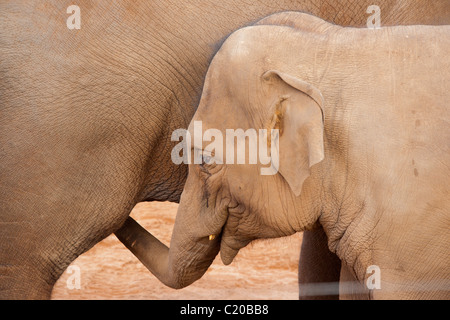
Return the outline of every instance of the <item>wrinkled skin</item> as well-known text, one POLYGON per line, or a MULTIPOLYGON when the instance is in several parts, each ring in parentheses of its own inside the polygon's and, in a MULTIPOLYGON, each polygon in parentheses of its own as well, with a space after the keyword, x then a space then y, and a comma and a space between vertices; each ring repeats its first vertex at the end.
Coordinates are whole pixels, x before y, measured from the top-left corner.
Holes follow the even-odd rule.
MULTIPOLYGON (((268 18, 274 25, 248 27, 235 32, 225 43, 214 58, 207 74, 202 98, 189 130, 194 138, 194 122, 202 120, 203 132, 214 127, 224 134, 226 129, 279 129, 279 172, 272 176, 260 175, 261 165, 241 165, 209 163, 190 164, 188 177, 180 203, 170 250, 141 232, 144 243, 130 233, 123 238, 134 241, 130 247, 159 279, 170 286, 178 288, 190 284, 201 276, 219 251, 223 262, 229 265, 240 249, 255 239, 281 237, 310 229, 319 221, 327 235, 328 247, 343 263, 342 277, 358 280, 349 290, 359 287, 363 289, 370 275, 366 272, 373 264, 381 269, 381 289, 354 293, 375 299, 401 299, 448 298, 448 248, 450 244, 449 197, 449 113, 447 109, 450 60, 447 53, 450 49, 450 26, 433 27, 427 26, 395 27, 373 30, 337 27, 315 17, 300 13, 285 13, 268 18), (150 250, 151 261, 145 259, 145 246, 161 257, 157 259, 150 250)), ((198 143, 193 139, 191 151, 205 149, 211 142, 198 143)), ((351 291, 343 291, 343 297, 351 297, 351 291)))
MULTIPOLYGON (((0 186, 0 298, 49 298, 54 284, 64 270, 75 258, 118 229, 124 222, 135 204, 142 201, 178 201, 187 175, 187 166, 174 166, 170 160, 172 130, 187 127, 197 108, 205 75, 211 58, 225 37, 238 28, 252 23, 274 12, 285 10, 300 10, 312 13, 340 25, 364 26, 367 18, 366 9, 373 1, 341 1, 337 4, 321 0, 249 1, 183 1, 146 1, 136 2, 76 1, 81 10, 81 30, 67 30, 66 25, 66 9, 73 1, 28 1, 18 0, 0 2, 0 186)), ((383 24, 440 24, 449 22, 447 0, 433 2, 377 1, 382 11, 383 24)))

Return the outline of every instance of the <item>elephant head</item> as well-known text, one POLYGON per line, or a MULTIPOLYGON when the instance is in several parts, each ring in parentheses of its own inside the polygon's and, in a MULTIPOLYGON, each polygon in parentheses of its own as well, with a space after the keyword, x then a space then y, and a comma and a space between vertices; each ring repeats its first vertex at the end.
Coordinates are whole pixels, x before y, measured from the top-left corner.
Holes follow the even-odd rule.
POLYGON ((322 97, 319 90, 312 85, 291 74, 281 65, 277 66, 265 52, 263 46, 257 46, 260 27, 250 27, 237 32, 229 38, 215 57, 208 72, 200 104, 189 128, 191 159, 198 159, 189 165, 189 175, 182 195, 171 242, 170 250, 130 220, 124 229, 116 234, 164 284, 176 288, 184 287, 201 277, 212 262, 219 251, 224 264, 230 264, 240 249, 256 239, 288 236, 312 226, 318 218, 320 211, 311 197, 319 188, 314 179, 307 179, 312 173, 312 167, 324 159, 322 97), (240 129, 242 133, 252 129, 259 132, 276 132, 275 138, 268 139, 266 135, 259 135, 259 146, 266 142, 270 145, 273 174, 261 175, 262 169, 268 166, 258 160, 250 164, 248 160, 253 156, 248 136, 245 137, 245 161, 234 161, 239 152, 235 137, 229 138, 229 133, 240 129), (215 148, 211 148, 211 132, 215 133, 215 148), (219 142, 217 136, 227 137, 219 142), (195 125, 201 123, 201 128, 195 125), (143 235, 139 241, 139 234, 143 235))

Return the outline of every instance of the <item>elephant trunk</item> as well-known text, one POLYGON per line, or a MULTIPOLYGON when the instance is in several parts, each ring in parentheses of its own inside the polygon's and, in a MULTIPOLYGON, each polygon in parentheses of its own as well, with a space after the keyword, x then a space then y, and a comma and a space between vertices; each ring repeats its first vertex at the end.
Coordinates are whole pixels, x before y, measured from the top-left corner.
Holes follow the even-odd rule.
POLYGON ((162 243, 156 238, 142 227, 133 219, 129 217, 124 224, 115 234, 120 241, 144 264, 144 266, 162 282, 168 286, 174 287, 174 280, 168 274, 169 248, 162 243))
POLYGON ((221 236, 219 235, 223 224, 214 228, 204 228, 204 224, 193 224, 190 214, 179 210, 175 224, 171 242, 170 249, 142 227, 133 219, 129 217, 123 226, 115 233, 118 238, 144 265, 148 270, 167 286, 176 289, 181 289, 191 284, 202 277, 212 263, 220 249, 221 236), (206 231, 209 229, 211 233, 206 231))

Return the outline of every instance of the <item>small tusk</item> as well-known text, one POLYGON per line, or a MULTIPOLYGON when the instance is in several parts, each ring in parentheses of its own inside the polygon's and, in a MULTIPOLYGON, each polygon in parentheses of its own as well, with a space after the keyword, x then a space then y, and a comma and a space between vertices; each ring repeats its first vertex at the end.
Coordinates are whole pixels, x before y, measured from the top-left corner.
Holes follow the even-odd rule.
POLYGON ((215 235, 210 235, 209 237, 209 241, 213 241, 216 237, 215 235))

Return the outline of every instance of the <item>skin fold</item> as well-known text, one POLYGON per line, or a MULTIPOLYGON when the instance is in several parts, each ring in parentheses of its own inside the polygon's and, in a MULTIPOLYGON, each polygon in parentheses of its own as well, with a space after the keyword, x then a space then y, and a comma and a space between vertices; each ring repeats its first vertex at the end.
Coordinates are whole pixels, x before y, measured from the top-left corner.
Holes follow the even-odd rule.
MULTIPOLYGON (((447 53, 450 48, 450 26, 416 26, 383 28, 375 30, 337 27, 313 16, 296 12, 287 12, 270 17, 271 21, 284 21, 281 25, 262 25, 244 28, 230 36, 213 59, 206 77, 202 98, 189 130, 193 137, 195 121, 202 121, 204 131, 212 127, 224 133, 226 129, 279 128, 279 172, 272 176, 259 175, 262 165, 213 164, 206 162, 190 165, 188 178, 181 199, 170 247, 167 248, 131 222, 119 237, 163 283, 175 288, 184 287, 201 277, 219 251, 223 262, 229 265, 240 249, 255 239, 281 237, 312 229, 319 223, 323 227, 330 251, 342 261, 343 298, 400 299, 443 299, 448 297, 448 249, 450 242, 448 210, 449 149, 450 134, 448 123, 450 116, 447 110, 450 60, 447 53), (375 289, 366 287, 373 265, 381 270, 381 287, 375 289), (136 239, 137 234, 146 241, 136 239)), ((192 152, 206 148, 210 142, 199 145, 192 141, 192 152)))
MULTIPOLYGON (((224 39, 235 30, 276 12, 288 10, 306 11, 336 24, 364 27, 367 19, 366 9, 373 1, 323 1, 319 0, 245 1, 148 1, 76 1, 81 11, 81 30, 69 30, 66 25, 67 9, 73 1, 15 1, 1 1, 0 9, 0 299, 48 299, 54 283, 73 260, 122 226, 136 203, 143 201, 179 201, 188 171, 187 166, 175 166, 170 158, 172 132, 176 129, 187 128, 198 106, 205 77, 210 61, 224 39)), ((382 14, 382 25, 409 24, 449 24, 448 1, 378 1, 382 14)), ((317 250, 303 262, 328 256, 317 250)), ((330 269, 340 268, 329 262, 330 269)))

